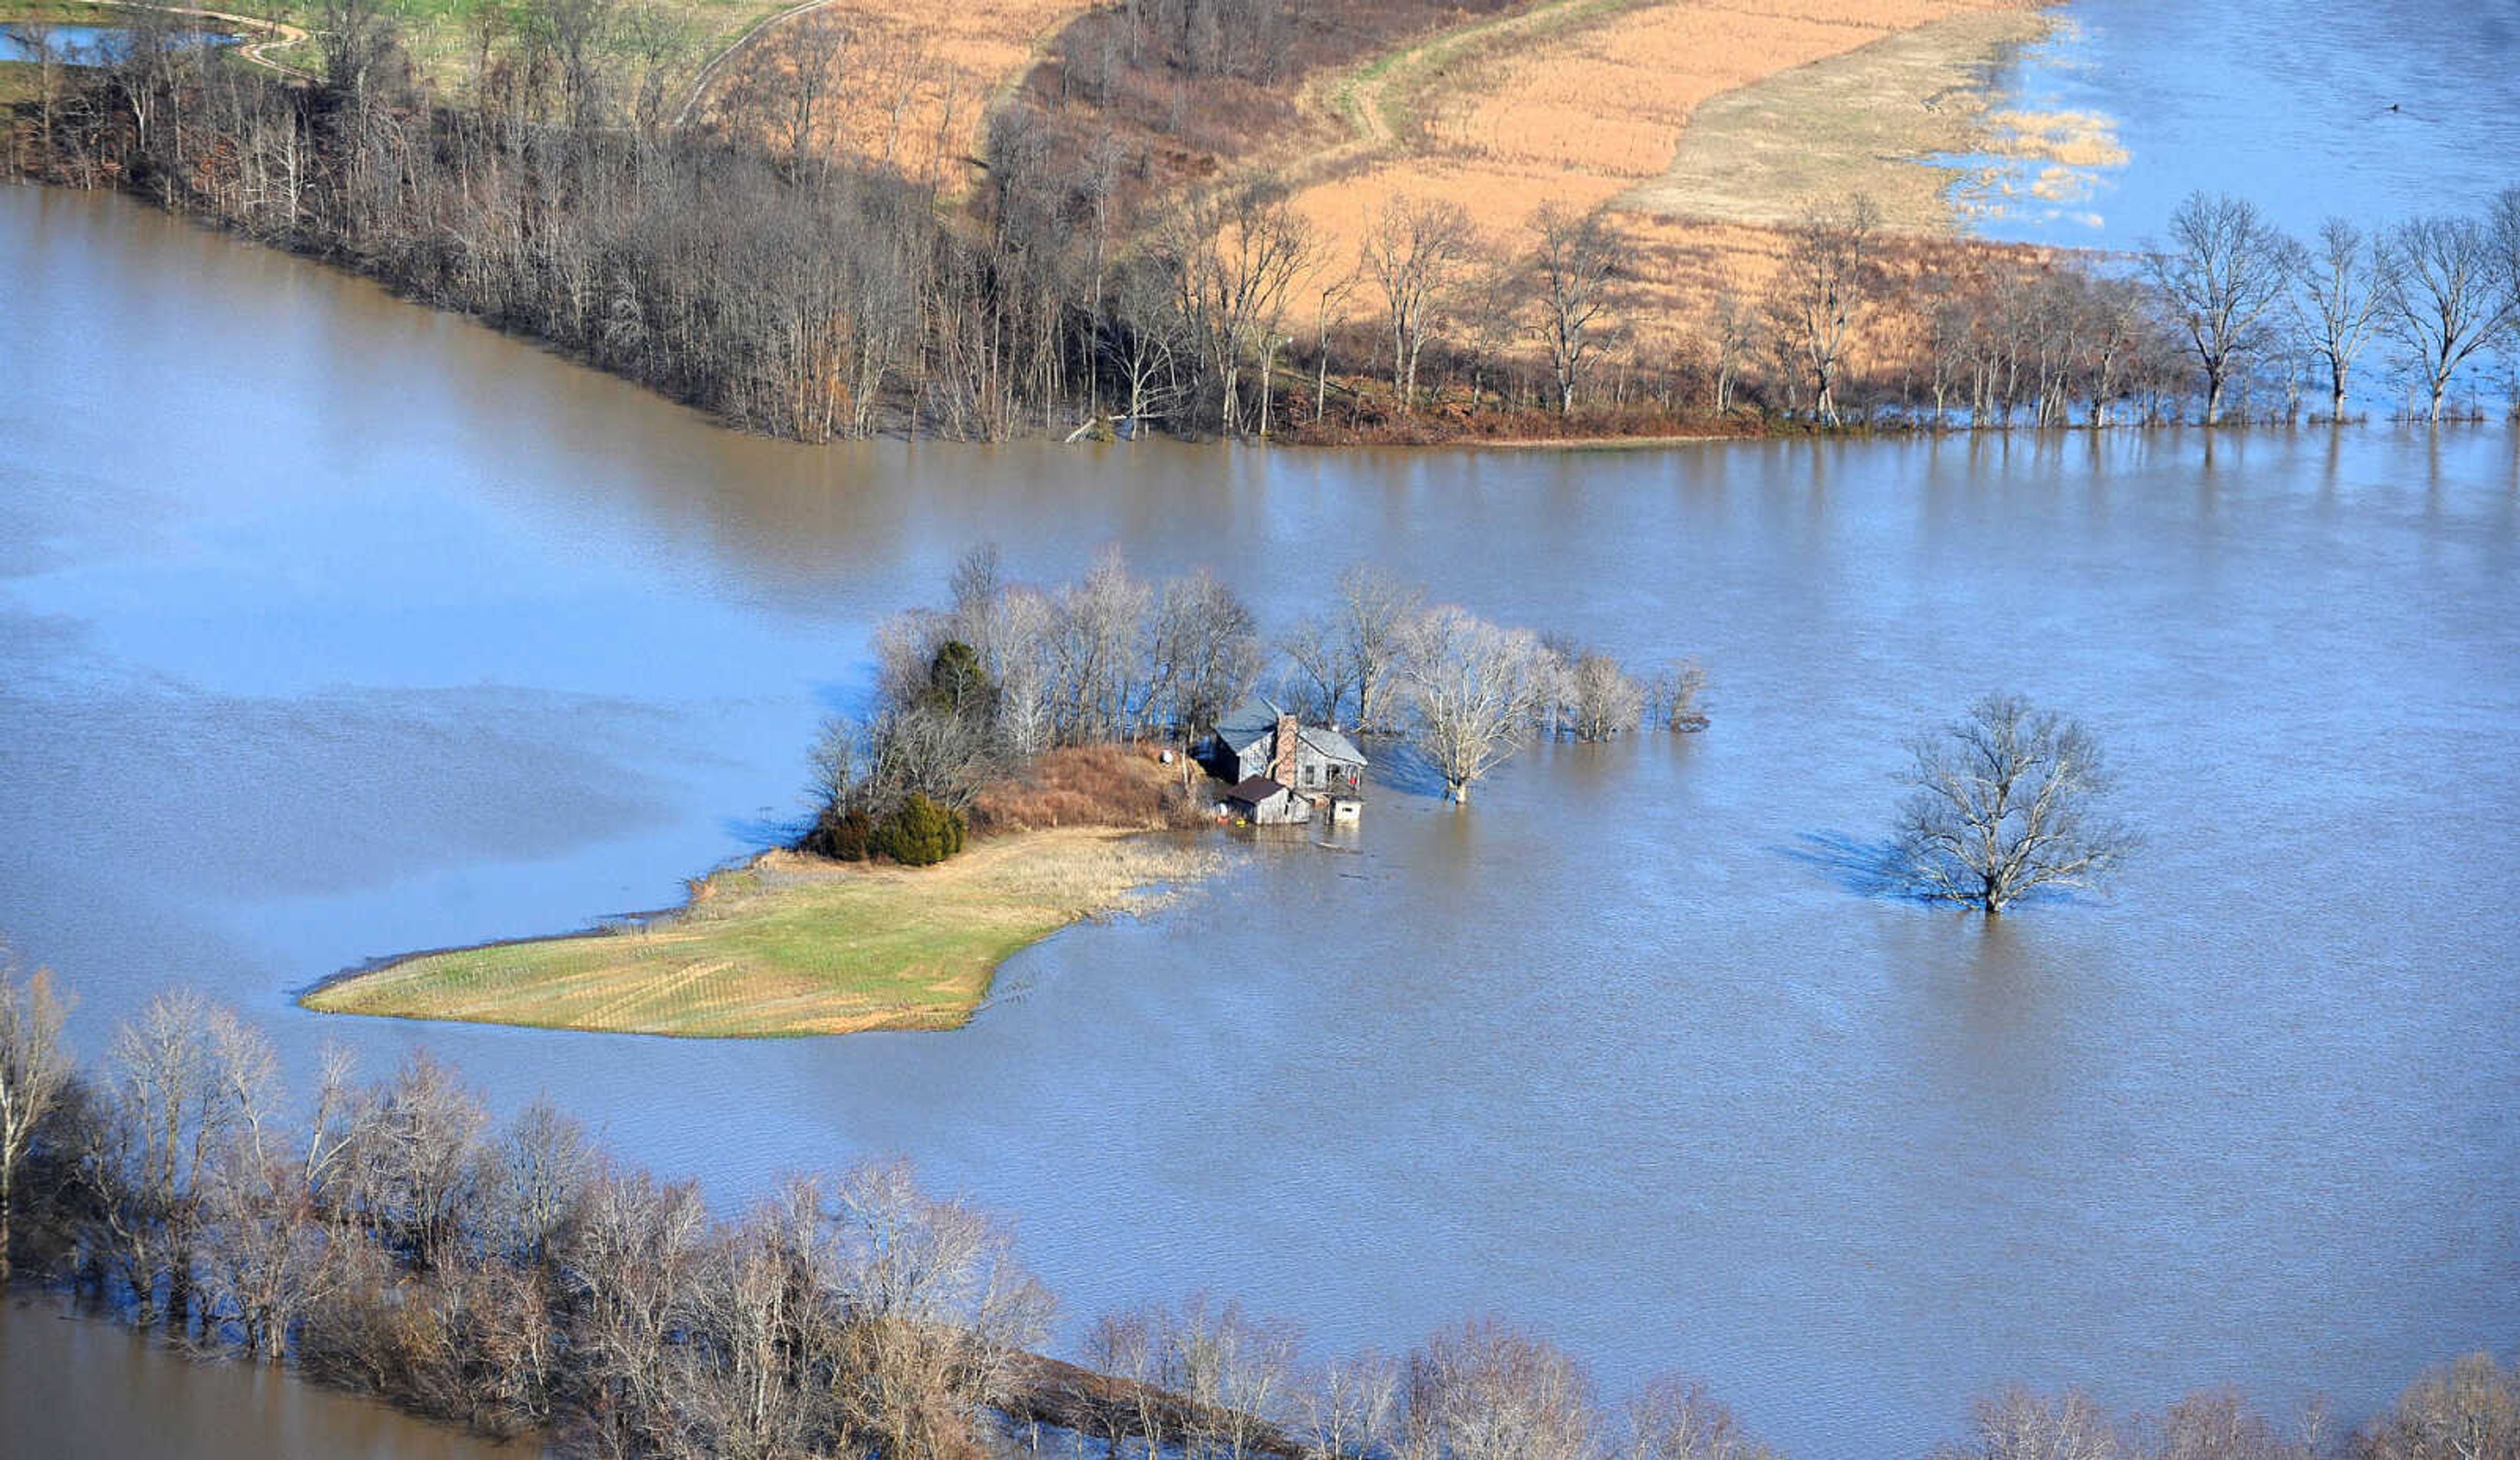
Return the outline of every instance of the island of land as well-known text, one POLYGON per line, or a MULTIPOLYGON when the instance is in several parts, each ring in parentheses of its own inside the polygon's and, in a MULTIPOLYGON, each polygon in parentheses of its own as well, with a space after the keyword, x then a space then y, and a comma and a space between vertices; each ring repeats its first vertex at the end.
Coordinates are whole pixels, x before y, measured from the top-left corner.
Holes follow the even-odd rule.
POLYGON ((697 1038, 753 1038, 960 1028, 988 997, 996 969, 1013 953, 1079 920, 1151 910, 1176 889, 1211 871, 1218 857, 1181 837, 1098 826, 1019 831, 976 842, 965 853, 933 867, 832 862, 778 850, 697 882, 685 908, 612 929, 414 954, 328 981, 301 998, 314 1011, 697 1038))
POLYGON ((1055 749, 979 793, 971 813, 982 833, 951 859, 919 867, 876 860, 842 861, 778 848, 693 882, 684 907, 576 933, 413 953, 342 974, 304 994, 301 1005, 322 1012, 698 1038, 765 1038, 960 1028, 988 999, 997 968, 1014 953, 1080 920, 1150 912, 1219 865, 1220 854, 1181 829, 1194 822, 1181 789, 1182 768, 1142 747, 1096 745, 1055 749))

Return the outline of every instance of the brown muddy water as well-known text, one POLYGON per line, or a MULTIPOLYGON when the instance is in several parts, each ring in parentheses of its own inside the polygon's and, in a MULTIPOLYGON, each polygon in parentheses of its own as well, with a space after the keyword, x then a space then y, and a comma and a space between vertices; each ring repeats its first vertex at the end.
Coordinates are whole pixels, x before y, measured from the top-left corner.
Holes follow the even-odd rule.
MULTIPOLYGON (((2359 1418, 2427 1363, 2520 1332, 2520 444, 2507 432, 2011 437, 1551 455, 898 445, 814 451, 744 439, 517 342, 110 199, 0 190, 0 926, 82 993, 75 1034, 90 1052, 157 986, 188 979, 251 1011, 303 1073, 330 1039, 380 1070, 417 1046, 456 1061, 503 1110, 547 1089, 632 1156, 740 1202, 779 1171, 894 1152, 1017 1220, 1023 1251, 1064 1300, 1067 1339, 1103 1306, 1205 1289, 1305 1325, 1317 1349, 1403 1345, 1468 1313, 1505 1314, 1572 1347, 1613 1393, 1664 1368, 1699 1373, 1760 1432, 1802 1456, 1919 1454, 1996 1384, 2084 1385, 2123 1408, 2228 1380, 2280 1406, 2318 1390, 2359 1418), (1530 754, 1453 814, 1415 776, 1383 777, 1356 850, 1258 849, 1153 921, 1074 928, 1010 963, 996 1003, 966 1032, 735 1045, 317 1018, 291 992, 381 953, 561 929, 674 901, 683 877, 754 848, 798 812, 815 721, 865 693, 870 625, 939 591, 953 557, 986 538, 1025 575, 1066 579, 1113 541, 1148 575, 1209 563, 1279 623, 1314 604, 1345 562, 1371 558, 1495 618, 1566 631, 1640 661, 1693 653, 1713 677, 1709 732, 1530 754), (1868 895, 1860 864, 1886 831, 1901 736, 2002 686, 2081 714, 2113 750, 2148 848, 2111 897, 2053 903, 1993 924, 1868 895)), ((47 1341, 14 1318, 7 1367, 123 1365, 120 1338, 47 1341)), ((0 1414, 0 1450, 28 1453, 30 1422, 18 1403, 0 1414)))
POLYGON ((0 1454, 30 1460, 531 1460, 538 1450, 531 1443, 501 1447, 400 1415, 383 1406, 324 1391, 289 1375, 254 1366, 194 1362, 112 1322, 65 1315, 46 1302, 0 1302, 0 1454))

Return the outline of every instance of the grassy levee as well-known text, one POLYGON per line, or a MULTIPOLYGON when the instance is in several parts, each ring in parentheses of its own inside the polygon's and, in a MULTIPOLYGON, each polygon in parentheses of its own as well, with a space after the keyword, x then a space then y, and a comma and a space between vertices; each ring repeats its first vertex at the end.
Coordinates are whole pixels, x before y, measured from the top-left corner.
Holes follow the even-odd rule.
POLYGON ((1021 832, 983 841, 938 867, 850 866, 777 852, 698 883, 688 907, 635 928, 419 954, 329 982, 300 999, 317 1011, 700 1038, 761 1038, 960 1027, 986 998, 996 970, 1012 953, 1080 919, 1151 908, 1172 887, 1211 871, 1216 856, 1180 838, 1092 827, 1021 832))

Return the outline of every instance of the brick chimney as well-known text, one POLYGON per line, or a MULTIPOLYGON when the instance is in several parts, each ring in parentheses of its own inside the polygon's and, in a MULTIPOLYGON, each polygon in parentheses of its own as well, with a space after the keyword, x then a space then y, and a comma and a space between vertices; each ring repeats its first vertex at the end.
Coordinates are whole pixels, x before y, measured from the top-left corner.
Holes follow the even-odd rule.
POLYGON ((1295 716, 1282 713, 1278 718, 1274 743, 1271 774, 1280 784, 1291 787, 1296 784, 1299 724, 1295 716))

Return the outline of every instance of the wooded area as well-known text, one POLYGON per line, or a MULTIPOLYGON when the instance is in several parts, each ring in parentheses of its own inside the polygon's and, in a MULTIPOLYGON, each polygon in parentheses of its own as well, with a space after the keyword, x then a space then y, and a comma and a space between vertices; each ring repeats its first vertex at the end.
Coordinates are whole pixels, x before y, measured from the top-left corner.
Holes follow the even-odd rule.
MULTIPOLYGON (((0 961, 0 1192, 18 1286, 57 1281, 108 1312, 198 1352, 296 1367, 313 1379, 492 1435, 537 1434, 561 1454, 608 1457, 1086 1455, 1418 1460, 1740 1460, 1773 1454, 1698 1384, 1671 1377, 1606 1404, 1579 1361, 1548 1342, 1490 1320, 1443 1330, 1397 1359, 1370 1353, 1310 1361, 1299 1331, 1203 1297, 1108 1312, 1090 1327, 1083 1369, 1036 1357, 1053 1305, 992 1215, 927 1190, 898 1162, 788 1177, 735 1216, 712 1211, 694 1182, 664 1180, 604 1150, 574 1118, 541 1101, 497 1121, 458 1073, 420 1052, 383 1077, 364 1078, 338 1052, 294 1094, 267 1038, 233 1012, 177 988, 114 1031, 106 1061, 83 1071, 65 1045, 65 999, 44 974, 0 961)), ((2113 1419, 2084 1394, 2010 1391, 1978 1403, 1970 1436, 1935 1453, 1950 1460, 2511 1460, 2520 1454, 2520 1375, 2480 1353, 2423 1376, 2362 1432, 2339 1436, 2317 1405, 2279 1425, 2228 1390, 2199 1393, 2151 1415, 2113 1419)))
POLYGON ((968 552, 952 574, 949 606, 897 613, 878 630, 876 698, 871 713, 828 722, 813 756, 820 814, 804 849, 853 861, 907 808, 932 806, 958 818, 1028 774, 1045 752, 1159 740, 1187 748, 1263 683, 1287 709, 1310 721, 1405 740, 1441 780, 1448 799, 1465 802, 1472 784, 1538 734, 1598 741, 1644 727, 1702 730, 1703 672, 1685 660, 1639 678, 1600 648, 1489 623, 1457 606, 1427 606, 1422 590, 1361 563, 1338 576, 1332 600, 1267 640, 1254 613, 1205 568, 1154 585, 1135 578, 1117 549, 1105 550, 1081 581, 1044 588, 1008 579, 994 546, 968 552))
MULTIPOLYGON (((341 262, 419 299, 520 332, 753 430, 811 442, 894 432, 990 440, 1114 418, 1186 435, 1279 435, 1318 441, 1800 429, 2153 423, 2345 417, 2372 345, 2404 390, 2400 413, 2433 419, 2488 410, 2478 368, 2520 345, 2520 191, 2372 231, 2336 219, 2306 248, 2235 198, 2191 198, 2160 243, 2135 259, 1893 237, 1863 199, 1818 208, 1778 237, 1772 273, 1719 290, 1698 319, 1641 314, 1651 258, 1626 242, 1619 214, 1542 211, 1524 238, 1489 235, 1459 206, 1402 195, 1386 199, 1356 257, 1336 256, 1270 177, 1174 177, 1147 135, 1084 132, 1062 100, 1019 87, 987 118, 983 156, 957 155, 950 106, 933 139, 902 134, 936 111, 937 86, 918 53, 809 16, 773 29, 743 53, 706 125, 681 125, 666 82, 687 67, 680 34, 626 0, 531 0, 483 33, 471 94, 451 100, 422 86, 377 0, 333 0, 322 19, 323 79, 309 83, 234 63, 154 11, 131 11, 132 39, 108 58, 56 54, 43 24, 20 27, 40 58, 34 96, 14 108, 10 154, 22 173, 74 186, 117 186, 255 239, 341 262)), ((1194 79, 1267 69, 1282 5, 1128 7, 1102 27, 1113 67, 1194 79)))

